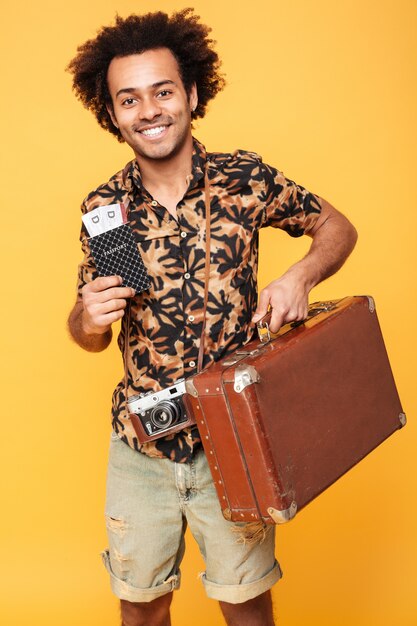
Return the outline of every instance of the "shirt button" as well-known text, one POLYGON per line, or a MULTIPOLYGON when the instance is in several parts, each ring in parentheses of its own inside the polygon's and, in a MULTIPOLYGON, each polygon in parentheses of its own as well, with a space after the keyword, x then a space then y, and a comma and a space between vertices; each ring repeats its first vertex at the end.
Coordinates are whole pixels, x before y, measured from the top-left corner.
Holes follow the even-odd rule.
POLYGON ((193 315, 189 315, 188 317, 188 321, 193 322, 195 318, 194 317, 193 315))
POLYGON ((158 206, 158 202, 154 200, 152 201, 151 202, 151 206, 155 207, 158 206))
POLYGON ((188 272, 184 274, 184 278, 187 279, 191 278, 190 277, 190 272, 189 274, 188 272))
POLYGON ((189 364, 189 366, 193 368, 193 367, 197 366, 196 365, 195 361, 190 361, 189 364))
POLYGON ((181 232, 181 237, 183 238, 187 237, 187 233, 184 231, 181 232))

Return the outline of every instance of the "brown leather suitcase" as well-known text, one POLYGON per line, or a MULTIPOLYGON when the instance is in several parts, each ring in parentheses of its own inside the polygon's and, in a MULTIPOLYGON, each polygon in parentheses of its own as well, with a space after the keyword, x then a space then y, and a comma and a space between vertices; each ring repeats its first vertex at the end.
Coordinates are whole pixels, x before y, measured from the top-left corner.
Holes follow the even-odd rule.
POLYGON ((301 509, 395 431, 406 423, 387 356, 372 297, 361 296, 310 305, 308 319, 301 324, 285 325, 274 339, 255 340, 186 382, 187 396, 196 417, 224 516, 229 520, 252 522, 281 523, 290 520, 301 509))

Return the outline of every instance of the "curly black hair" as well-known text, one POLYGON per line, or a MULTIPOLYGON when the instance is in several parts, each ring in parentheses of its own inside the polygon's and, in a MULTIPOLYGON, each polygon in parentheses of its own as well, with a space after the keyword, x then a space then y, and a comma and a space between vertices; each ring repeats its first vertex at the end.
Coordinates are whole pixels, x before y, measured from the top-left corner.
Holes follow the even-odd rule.
POLYGON ((208 37, 211 28, 198 22, 200 17, 194 14, 192 8, 186 8, 169 16, 162 12, 155 12, 142 15, 132 15, 124 19, 116 15, 115 25, 101 28, 95 38, 87 41, 77 48, 77 54, 66 69, 73 75, 73 90, 85 107, 93 112, 100 126, 117 136, 119 141, 124 141, 119 130, 113 123, 105 105, 113 107, 107 83, 108 68, 113 58, 142 53, 151 49, 168 48, 176 58, 185 90, 188 95, 194 82, 197 86, 198 106, 192 114, 192 119, 204 116, 208 102, 225 86, 224 76, 219 72, 220 60, 213 48, 215 42, 208 37))

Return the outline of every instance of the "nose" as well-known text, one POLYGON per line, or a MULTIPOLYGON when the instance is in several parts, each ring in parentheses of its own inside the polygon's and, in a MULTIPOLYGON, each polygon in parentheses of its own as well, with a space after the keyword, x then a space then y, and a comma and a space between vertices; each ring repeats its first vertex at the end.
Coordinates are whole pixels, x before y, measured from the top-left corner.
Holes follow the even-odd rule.
POLYGON ((151 97, 145 97, 142 101, 139 114, 141 119, 144 120, 150 121, 161 115, 161 108, 159 102, 155 98, 151 97))

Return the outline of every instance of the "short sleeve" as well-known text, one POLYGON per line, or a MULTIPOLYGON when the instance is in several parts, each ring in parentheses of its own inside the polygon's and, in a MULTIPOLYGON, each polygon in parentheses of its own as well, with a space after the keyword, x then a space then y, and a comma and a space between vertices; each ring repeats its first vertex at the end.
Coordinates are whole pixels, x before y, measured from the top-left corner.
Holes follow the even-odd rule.
MULTIPOLYGON (((98 273, 92 256, 85 227, 82 225, 80 236, 81 246, 84 256, 82 261, 78 267, 77 290, 78 297, 81 297, 81 291, 84 285, 98 277, 98 273)), ((86 211, 85 203, 83 203, 81 209, 83 213, 86 211)))
POLYGON ((308 234, 316 222, 321 212, 321 205, 318 197, 293 181, 285 177, 283 173, 266 164, 262 164, 262 171, 265 186, 264 190, 265 210, 264 220, 262 226, 270 226, 283 229, 291 236, 298 237, 304 234, 308 234))

